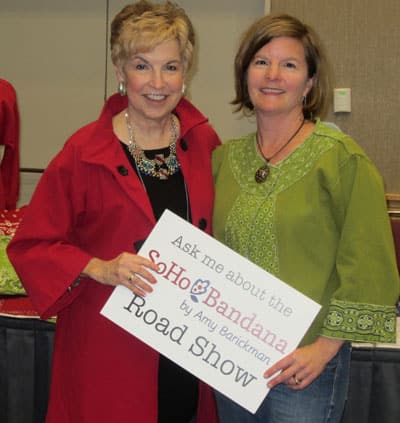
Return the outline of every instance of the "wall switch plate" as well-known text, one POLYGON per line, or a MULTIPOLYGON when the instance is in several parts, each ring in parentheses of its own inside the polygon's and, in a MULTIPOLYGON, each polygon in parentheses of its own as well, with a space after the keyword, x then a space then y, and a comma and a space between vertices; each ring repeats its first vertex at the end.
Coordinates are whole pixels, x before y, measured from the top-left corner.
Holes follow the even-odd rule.
POLYGON ((334 103, 333 107, 334 113, 345 112, 351 112, 351 89, 349 88, 335 88, 334 91, 334 103))

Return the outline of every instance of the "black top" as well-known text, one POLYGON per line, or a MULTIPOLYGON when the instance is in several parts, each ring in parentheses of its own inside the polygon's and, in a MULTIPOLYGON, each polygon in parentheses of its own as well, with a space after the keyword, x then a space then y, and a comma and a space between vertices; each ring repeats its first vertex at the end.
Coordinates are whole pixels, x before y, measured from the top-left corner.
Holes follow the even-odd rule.
MULTIPOLYGON (((198 379, 167 358, 160 354, 158 378, 158 423, 188 423, 196 413, 198 398, 198 379)), ((181 170, 164 180, 151 176, 140 173, 141 178, 151 203, 155 219, 158 220, 166 208, 183 218, 190 221, 190 209, 185 182, 181 170)), ((166 158, 169 153, 169 147, 155 150, 146 150, 145 154, 150 160, 157 154, 163 154, 166 158)), ((126 144, 121 143, 134 171, 138 174, 138 170, 134 159, 130 153, 126 144)))

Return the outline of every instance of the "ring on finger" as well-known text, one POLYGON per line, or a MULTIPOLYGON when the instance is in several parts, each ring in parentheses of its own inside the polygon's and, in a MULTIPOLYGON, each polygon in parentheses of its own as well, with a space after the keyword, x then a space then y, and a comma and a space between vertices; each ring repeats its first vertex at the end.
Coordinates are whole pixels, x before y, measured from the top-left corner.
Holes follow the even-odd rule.
POLYGON ((134 278, 136 275, 133 273, 132 272, 128 278, 128 281, 131 282, 132 282, 134 278))
POLYGON ((302 382, 302 380, 297 378, 297 375, 294 375, 293 377, 296 385, 300 385, 302 382))

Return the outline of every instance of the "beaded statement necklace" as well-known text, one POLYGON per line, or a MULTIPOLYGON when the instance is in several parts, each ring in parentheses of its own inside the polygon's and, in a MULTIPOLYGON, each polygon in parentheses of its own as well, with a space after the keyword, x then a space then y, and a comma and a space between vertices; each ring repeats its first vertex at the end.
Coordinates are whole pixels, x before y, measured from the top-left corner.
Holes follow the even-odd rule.
POLYGON ((288 140, 286 143, 271 156, 267 158, 264 155, 261 148, 258 135, 258 133, 256 137, 258 150, 265 161, 265 164, 258 169, 255 174, 255 181, 258 183, 262 183, 266 180, 270 173, 270 167, 269 162, 275 157, 292 141, 299 132, 305 123, 304 117, 300 125, 288 140))
POLYGON ((163 154, 156 154, 153 159, 149 159, 145 154, 144 150, 137 145, 132 126, 127 112, 125 112, 125 118, 128 131, 128 149, 134 160, 139 171, 146 175, 154 177, 163 180, 168 179, 169 176, 178 172, 180 165, 176 155, 176 141, 178 137, 178 130, 174 115, 170 114, 171 132, 169 147, 169 153, 167 157, 163 154))

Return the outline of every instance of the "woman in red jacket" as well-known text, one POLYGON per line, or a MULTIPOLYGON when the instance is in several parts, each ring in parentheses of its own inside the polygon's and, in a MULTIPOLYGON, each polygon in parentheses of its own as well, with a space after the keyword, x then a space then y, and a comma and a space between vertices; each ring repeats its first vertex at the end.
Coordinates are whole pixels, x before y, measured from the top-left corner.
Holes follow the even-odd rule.
POLYGON ((50 398, 47 421, 60 423, 67 422, 189 422, 196 416, 198 422, 210 423, 215 419, 214 402, 210 389, 188 373, 101 315, 100 311, 116 285, 124 285, 139 295, 145 295, 157 288, 149 269, 155 270, 154 264, 136 253, 164 210, 168 208, 210 234, 213 199, 213 186, 210 164, 211 151, 220 143, 218 137, 203 115, 183 97, 185 76, 190 68, 194 43, 193 28, 183 9, 168 1, 160 5, 143 0, 125 7, 114 19, 111 28, 111 50, 119 85, 119 92, 107 101, 98 120, 78 130, 67 142, 45 171, 18 231, 8 249, 8 254, 33 302, 43 318, 57 314, 57 322, 50 398))

